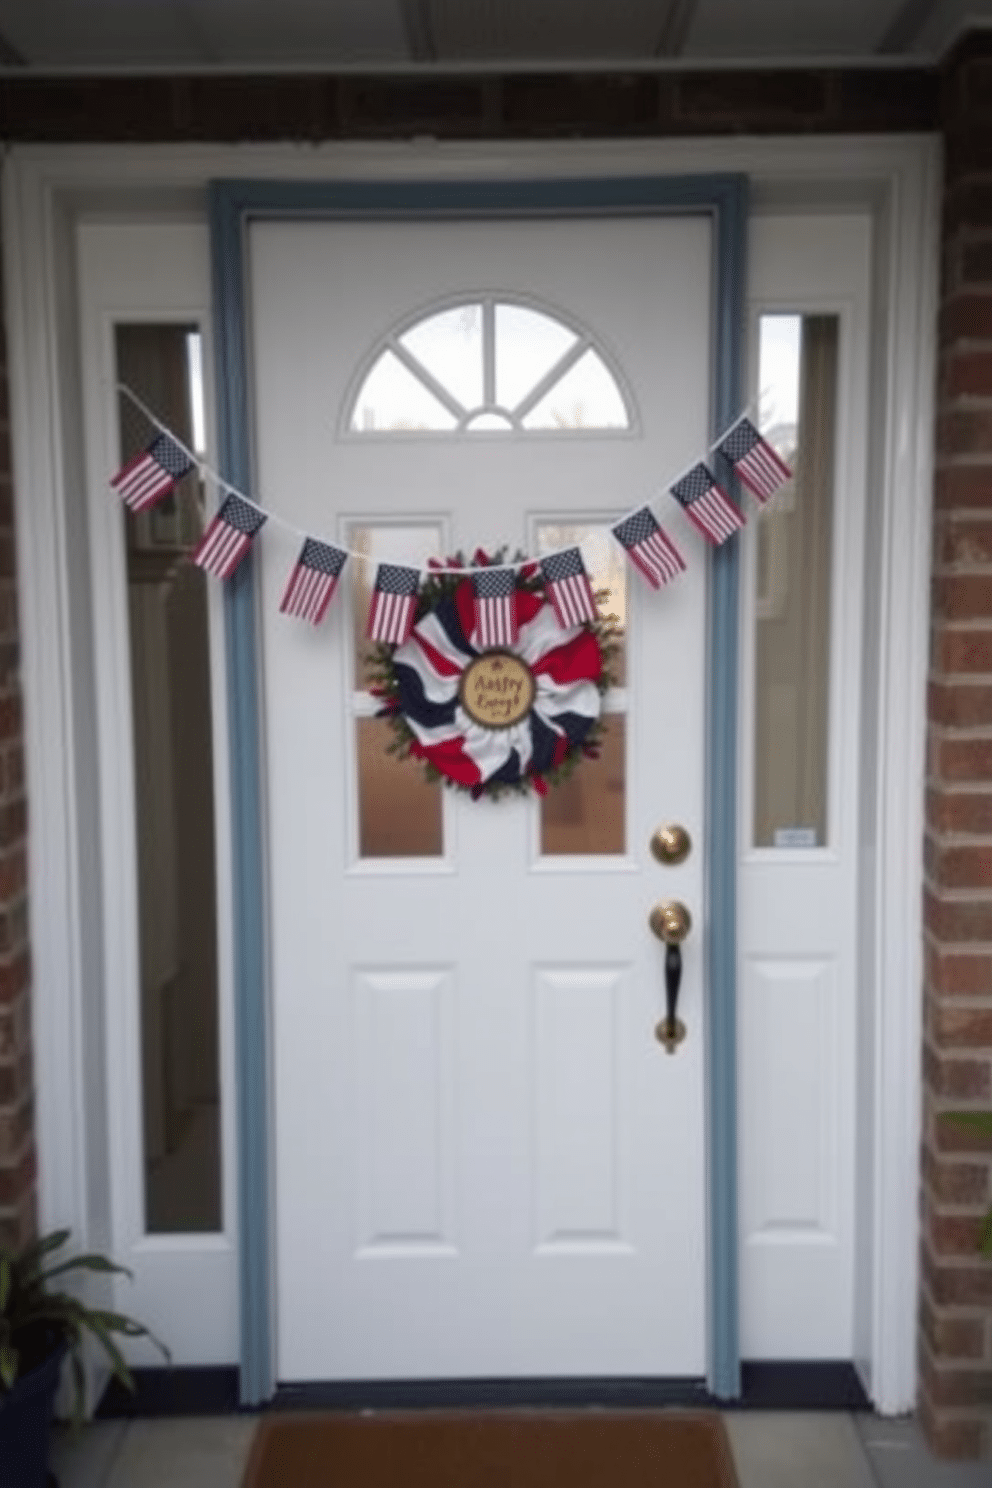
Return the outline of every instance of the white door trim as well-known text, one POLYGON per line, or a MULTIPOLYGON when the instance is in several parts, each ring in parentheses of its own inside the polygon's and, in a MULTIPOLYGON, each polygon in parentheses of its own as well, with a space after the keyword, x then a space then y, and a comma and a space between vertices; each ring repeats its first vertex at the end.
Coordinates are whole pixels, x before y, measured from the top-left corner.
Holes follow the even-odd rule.
POLYGON ((80 214, 140 216, 205 214, 205 185, 211 177, 358 178, 483 177, 744 171, 752 178, 753 206, 871 205, 876 231, 876 331, 870 459, 876 523, 868 533, 874 613, 869 620, 862 759, 866 791, 861 826, 862 1099, 867 1156, 859 1198, 859 1365, 872 1401, 886 1413, 911 1407, 915 1394, 923 794, 939 207, 939 142, 929 136, 639 142, 544 146, 365 147, 14 147, 7 161, 2 193, 19 573, 32 575, 20 588, 28 773, 31 806, 30 895, 41 1223, 69 1223, 81 1244, 101 1244, 108 1217, 106 1114, 102 1099, 102 1002, 101 885, 94 867, 96 815, 88 572, 80 525, 84 511, 72 243, 73 223, 80 214))

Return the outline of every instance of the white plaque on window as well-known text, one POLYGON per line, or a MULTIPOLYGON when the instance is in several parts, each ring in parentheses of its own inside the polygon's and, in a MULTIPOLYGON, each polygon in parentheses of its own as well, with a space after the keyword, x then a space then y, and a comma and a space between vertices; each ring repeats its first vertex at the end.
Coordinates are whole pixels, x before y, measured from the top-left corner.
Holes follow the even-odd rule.
POLYGON ((815 848, 817 844, 817 833, 815 828, 809 827, 784 827, 775 829, 774 836, 774 847, 779 848, 815 848))

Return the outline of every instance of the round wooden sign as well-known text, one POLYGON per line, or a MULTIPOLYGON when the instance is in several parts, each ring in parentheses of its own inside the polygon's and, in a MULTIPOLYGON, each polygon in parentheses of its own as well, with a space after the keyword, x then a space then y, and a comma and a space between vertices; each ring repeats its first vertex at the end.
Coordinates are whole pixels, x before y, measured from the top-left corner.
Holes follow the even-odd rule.
POLYGON ((508 728, 527 717, 534 701, 536 686, 532 671, 520 657, 509 651, 490 650, 475 658, 463 672, 459 688, 461 705, 472 720, 483 727, 495 730, 508 728))

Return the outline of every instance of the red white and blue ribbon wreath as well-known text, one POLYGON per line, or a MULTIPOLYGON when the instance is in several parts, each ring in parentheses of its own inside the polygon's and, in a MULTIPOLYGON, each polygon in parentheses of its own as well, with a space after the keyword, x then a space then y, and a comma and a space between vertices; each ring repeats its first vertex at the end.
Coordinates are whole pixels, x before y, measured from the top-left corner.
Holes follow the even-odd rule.
POLYGON ((373 689, 383 702, 379 713, 392 723, 396 737, 393 752, 424 761, 430 775, 480 796, 535 789, 539 793, 566 776, 579 758, 598 754, 602 696, 611 684, 609 665, 614 646, 612 619, 563 626, 548 593, 546 576, 536 564, 509 571, 478 551, 475 562, 492 575, 514 572, 506 644, 492 646, 488 639, 491 620, 484 609, 487 586, 477 584, 478 574, 458 579, 442 572, 431 574, 420 593, 419 612, 408 639, 398 648, 380 647, 375 656, 373 689))

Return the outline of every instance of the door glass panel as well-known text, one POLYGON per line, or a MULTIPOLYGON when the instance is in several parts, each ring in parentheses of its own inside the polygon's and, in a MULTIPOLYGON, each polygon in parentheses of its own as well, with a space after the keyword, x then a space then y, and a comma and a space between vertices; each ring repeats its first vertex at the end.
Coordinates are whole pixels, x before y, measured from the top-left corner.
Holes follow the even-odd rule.
POLYGON ((834 466, 839 320, 835 315, 804 316, 768 314, 760 318, 759 373, 761 431, 796 472, 758 517, 756 579, 754 844, 763 847, 809 847, 825 845, 827 833, 827 799, 834 466))
POLYGON ((627 412, 616 382, 597 353, 590 349, 585 352, 574 366, 564 374, 551 390, 523 419, 524 428, 531 430, 623 429, 629 427, 627 412))
POLYGON ((577 855, 622 854, 625 850, 626 721, 622 714, 610 714, 605 720, 605 729, 598 746, 600 755, 594 759, 583 758, 569 778, 559 785, 551 787, 541 802, 541 855, 577 855))
POLYGON ((576 334, 567 326, 547 315, 520 305, 498 304, 495 308, 495 371, 497 404, 513 409, 552 369, 577 340, 576 334))
POLYGON ((400 337, 401 344, 414 355, 426 370, 466 408, 475 407, 483 402, 483 377, 482 304, 467 303, 436 314, 422 321, 400 337))
POLYGON ((351 428, 358 432, 372 432, 441 431, 455 429, 458 418, 390 351, 385 351, 363 384, 352 415, 351 428))
POLYGON ((375 705, 374 695, 369 691, 374 644, 365 639, 377 565, 381 560, 425 568, 428 557, 440 555, 443 540, 440 526, 428 523, 404 526, 354 524, 349 528, 348 545, 357 555, 351 563, 354 648, 354 673, 353 706, 361 711, 354 719, 357 784, 359 857, 363 858, 434 857, 444 855, 441 782, 427 780, 421 762, 399 759, 387 752, 395 737, 386 721, 368 716, 375 705))
MULTIPOLYGON (((597 759, 583 758, 567 781, 552 787, 541 801, 540 848, 542 855, 576 855, 621 854, 625 852, 626 790, 626 731, 622 699, 615 694, 608 701, 615 710, 607 716, 597 759)), ((614 617, 617 648, 609 666, 616 689, 624 687, 626 679, 626 571, 624 557, 617 545, 605 537, 602 528, 577 522, 539 522, 535 534, 539 554, 579 544, 594 593, 608 591, 599 602, 600 615, 614 617)))
MULTIPOLYGON (((145 1221, 148 1232, 217 1231, 222 1226, 211 688, 206 578, 185 560, 203 528, 203 493, 195 471, 153 509, 136 515, 125 509, 138 874, 145 1221)), ((189 447, 202 447, 203 415, 198 332, 186 326, 126 324, 116 328, 117 374, 189 447)), ((126 398, 120 398, 121 460, 130 459, 148 444, 156 432, 126 398)))
POLYGON ((376 858, 441 856, 443 851, 441 783, 428 781, 422 764, 413 760, 400 760, 387 751, 395 738, 387 721, 374 717, 356 719, 359 787, 359 854, 362 859, 376 858))

